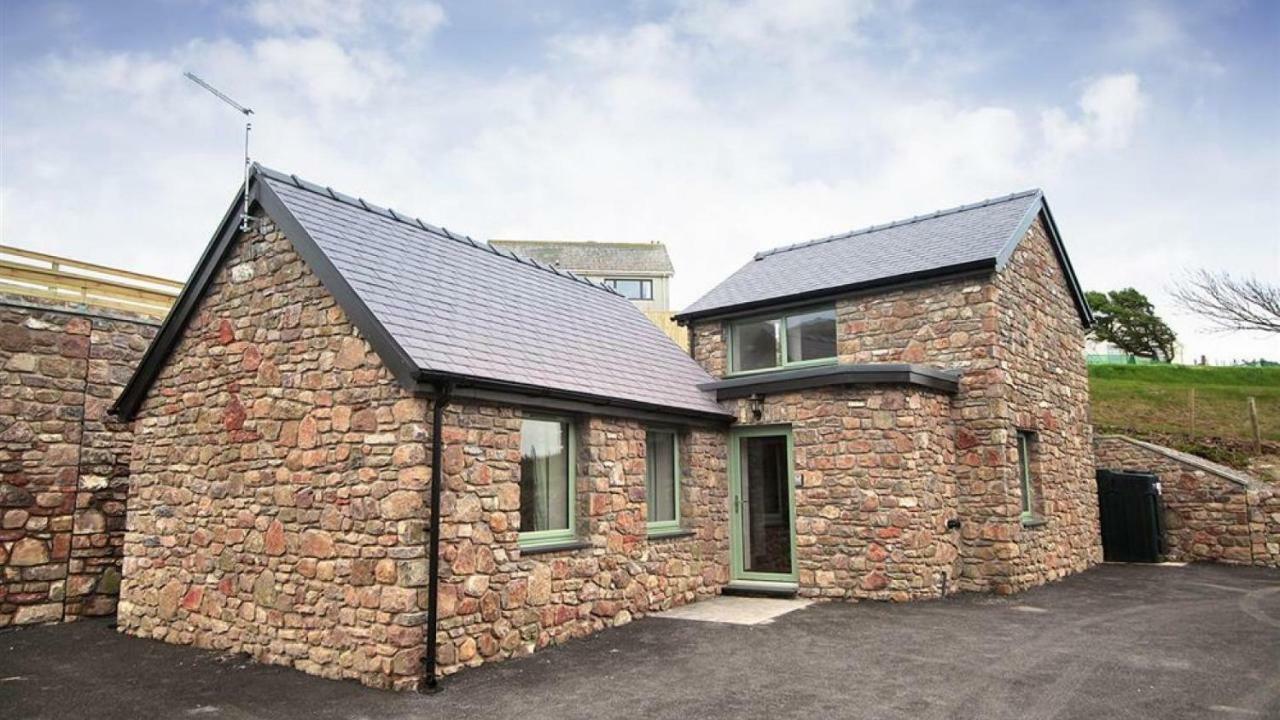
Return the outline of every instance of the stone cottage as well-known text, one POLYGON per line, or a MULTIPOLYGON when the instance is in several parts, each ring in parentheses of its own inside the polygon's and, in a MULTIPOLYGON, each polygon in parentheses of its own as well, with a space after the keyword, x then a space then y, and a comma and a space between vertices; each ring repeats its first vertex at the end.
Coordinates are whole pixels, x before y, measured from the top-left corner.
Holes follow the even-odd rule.
POLYGON ((1016 591, 1087 567, 1100 560, 1081 338, 1090 318, 1042 194, 1026 193, 760 255, 683 313, 693 342, 691 359, 616 291, 570 273, 285 174, 254 166, 247 189, 251 220, 244 232, 236 198, 171 314, 114 407, 136 423, 118 626, 133 635, 251 654, 258 660, 388 688, 432 687, 439 676, 623 624, 641 615, 730 591, 904 600, 967 590, 1016 591))

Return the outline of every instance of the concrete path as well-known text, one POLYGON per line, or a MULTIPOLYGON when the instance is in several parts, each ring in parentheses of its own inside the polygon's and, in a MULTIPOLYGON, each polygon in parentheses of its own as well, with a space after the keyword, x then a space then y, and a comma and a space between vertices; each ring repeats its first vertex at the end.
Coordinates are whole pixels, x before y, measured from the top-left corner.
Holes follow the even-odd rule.
POLYGON ((446 681, 446 691, 433 697, 388 693, 245 662, 242 658, 120 636, 101 621, 0 631, 0 719, 257 718, 276 720, 323 718, 519 718, 797 718, 980 719, 1095 718, 1223 719, 1280 718, 1280 571, 1196 565, 1181 567, 1109 565, 1012 598, 971 595, 910 605, 820 603, 784 614, 765 624, 691 622, 656 616, 527 658, 469 671, 446 681))

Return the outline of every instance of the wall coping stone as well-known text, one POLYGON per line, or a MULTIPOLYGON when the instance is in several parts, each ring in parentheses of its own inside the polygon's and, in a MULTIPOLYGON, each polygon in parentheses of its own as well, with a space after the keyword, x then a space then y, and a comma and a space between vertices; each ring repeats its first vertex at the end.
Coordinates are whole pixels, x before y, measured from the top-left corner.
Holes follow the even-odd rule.
POLYGON ((1139 440, 1125 435, 1114 434, 1097 436, 1098 441, 1111 439, 1120 440, 1159 454, 1181 463, 1188 465, 1244 487, 1251 487, 1259 481, 1247 474, 1194 455, 1171 448, 1139 440))

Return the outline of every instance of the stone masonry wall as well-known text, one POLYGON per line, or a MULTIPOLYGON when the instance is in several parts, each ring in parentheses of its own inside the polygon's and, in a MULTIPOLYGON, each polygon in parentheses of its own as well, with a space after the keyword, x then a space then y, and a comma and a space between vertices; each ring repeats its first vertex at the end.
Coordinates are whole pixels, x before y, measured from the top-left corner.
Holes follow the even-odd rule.
POLYGON ((735 403, 740 426, 790 424, 794 438, 796 533, 799 594, 809 598, 903 600, 939 597, 945 581, 952 589, 958 567, 957 532, 946 528, 947 521, 956 517, 955 492, 952 466, 955 456, 949 395, 907 386, 888 386, 876 388, 822 388, 767 396, 758 421, 752 414, 748 400, 735 403))
POLYGON ((995 545, 997 555, 1010 554, 991 582, 998 591, 1023 589, 1084 570, 1102 560, 1092 440, 1087 369, 1083 353, 1084 331, 1061 265, 1041 221, 1035 221, 996 280, 999 312, 997 358, 1009 390, 1008 399, 1013 426, 1002 450, 1008 460, 1001 472, 1005 488, 989 483, 984 488, 974 487, 962 503, 978 504, 990 512, 988 523, 996 527, 1004 519, 1015 545, 995 545), (1030 462, 1033 480, 1033 510, 1041 524, 1022 528, 1015 430, 1034 431, 1030 462))
MULTIPOLYGON (((949 401, 956 456, 952 470, 962 528, 960 588, 967 590, 1010 592, 1050 580, 1101 561, 1089 439, 1087 377, 1083 361, 1083 329, 1040 219, 1036 220, 1002 272, 850 296, 836 299, 838 358, 842 364, 909 362, 962 370, 959 392, 949 401), (1020 489, 1016 460, 1017 429, 1036 430, 1040 438, 1033 461, 1043 524, 1025 528, 1020 520, 1020 489)), ((727 371, 726 322, 706 319, 691 325, 692 356, 711 374, 722 378, 727 371)))
POLYGON ((126 314, 87 312, 82 308, 52 301, 4 296, 0 298, 0 626, 59 621, 114 613, 119 586, 131 437, 130 426, 110 418, 106 411, 157 329, 151 321, 126 314))
POLYGON ((579 449, 576 482, 578 536, 584 548, 526 554, 519 549, 519 438, 521 413, 518 409, 468 404, 448 409, 444 428, 446 488, 442 506, 444 567, 441 582, 440 665, 444 673, 533 651, 632 620, 645 614, 716 594, 728 578, 728 545, 726 465, 723 434, 705 430, 687 430, 680 432, 682 519, 688 535, 650 540, 645 530, 645 425, 635 421, 592 416, 573 421, 579 449))
POLYGON ((286 665, 329 678, 350 678, 375 687, 410 688, 420 678, 426 586, 425 501, 429 477, 429 402, 407 396, 282 234, 268 222, 237 240, 139 411, 136 423, 119 627, 128 634, 206 648, 248 653, 261 662, 286 665))
POLYGON ((1119 471, 1151 472, 1159 477, 1162 490, 1161 500, 1166 560, 1174 561, 1211 562, 1280 567, 1280 495, 1274 488, 1261 483, 1243 484, 1205 469, 1208 463, 1192 464, 1119 436, 1100 436, 1094 442, 1097 467, 1119 471))

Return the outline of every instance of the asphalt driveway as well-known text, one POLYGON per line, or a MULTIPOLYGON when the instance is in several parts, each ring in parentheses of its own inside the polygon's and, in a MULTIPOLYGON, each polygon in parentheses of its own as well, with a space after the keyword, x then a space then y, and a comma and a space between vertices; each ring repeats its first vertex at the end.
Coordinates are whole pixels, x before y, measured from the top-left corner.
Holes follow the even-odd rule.
POLYGON ((1010 599, 973 595, 919 604, 818 604, 787 614, 767 625, 742 626, 653 617, 531 657, 466 672, 450 680, 440 695, 393 694, 245 662, 241 658, 120 636, 103 621, 0 631, 0 718, 411 718, 1011 718, 1280 718, 1280 572, 1250 568, 1108 565, 1010 599))

